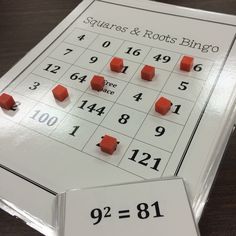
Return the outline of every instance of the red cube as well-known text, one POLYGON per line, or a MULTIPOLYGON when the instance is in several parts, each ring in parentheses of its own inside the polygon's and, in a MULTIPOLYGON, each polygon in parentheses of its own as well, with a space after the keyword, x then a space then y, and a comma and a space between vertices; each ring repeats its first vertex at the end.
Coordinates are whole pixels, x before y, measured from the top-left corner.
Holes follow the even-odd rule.
POLYGON ((8 110, 12 109, 15 104, 15 102, 12 96, 8 94, 4 93, 0 96, 0 107, 4 109, 8 110))
POLYGON ((184 56, 181 61, 180 66, 180 70, 181 70, 185 71, 190 72, 193 66, 194 58, 189 56, 184 56))
POLYGON ((61 85, 57 85, 52 91, 53 95, 54 95, 55 99, 59 100, 61 102, 63 101, 69 96, 67 88, 65 88, 65 87, 61 85))
POLYGON ((99 146, 101 150, 102 151, 108 154, 112 155, 116 149, 117 147, 117 139, 111 136, 107 135, 105 135, 102 139, 100 143, 99 142, 99 146))
POLYGON ((115 57, 115 58, 112 59, 110 63, 110 67, 111 71, 118 72, 119 74, 122 70, 124 66, 124 64, 123 59, 115 57))
POLYGON ((172 103, 171 101, 164 97, 161 97, 156 101, 155 106, 155 111, 163 115, 164 115, 171 109, 172 103))
POLYGON ((105 85, 105 81, 104 77, 96 75, 92 78, 92 79, 90 83, 92 89, 98 91, 102 91, 105 85))
POLYGON ((155 74, 155 67, 147 65, 145 65, 142 70, 141 73, 141 78, 144 80, 150 81, 154 78, 155 74))

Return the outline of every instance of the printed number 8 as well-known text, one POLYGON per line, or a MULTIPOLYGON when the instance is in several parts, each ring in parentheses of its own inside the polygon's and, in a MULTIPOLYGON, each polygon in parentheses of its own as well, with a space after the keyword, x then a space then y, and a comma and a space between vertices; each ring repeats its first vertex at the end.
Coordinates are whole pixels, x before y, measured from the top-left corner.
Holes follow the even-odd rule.
POLYGON ((127 120, 131 118, 130 117, 128 114, 123 114, 119 120, 118 120, 120 124, 125 124, 129 121, 127 120))

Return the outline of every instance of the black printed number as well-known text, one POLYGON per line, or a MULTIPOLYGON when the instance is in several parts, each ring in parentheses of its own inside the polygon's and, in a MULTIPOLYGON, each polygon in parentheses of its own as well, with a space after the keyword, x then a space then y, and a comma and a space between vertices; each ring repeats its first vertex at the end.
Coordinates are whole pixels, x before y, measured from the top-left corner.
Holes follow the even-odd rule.
POLYGON ((112 217, 111 216, 111 212, 110 214, 111 208, 109 207, 105 207, 103 208, 104 212, 104 216, 103 213, 103 212, 100 208, 96 208, 92 210, 90 214, 91 218, 97 220, 92 224, 95 225, 101 222, 102 218, 112 217))
POLYGON ((57 65, 49 64, 48 64, 47 68, 44 69, 44 70, 52 73, 55 74, 59 71, 57 70, 60 70, 61 67, 57 65))
POLYGON ((187 90, 187 84, 188 86, 189 82, 182 81, 179 87, 178 88, 179 90, 183 90, 181 91, 187 90))
POLYGON ((129 121, 127 120, 131 118, 130 117, 128 114, 124 114, 120 116, 122 117, 118 120, 120 124, 125 124, 129 121))
POLYGON ((13 111, 17 111, 18 107, 22 104, 19 102, 17 100, 11 109, 13 111))
MULTIPOLYGON (((141 203, 137 205, 138 215, 139 218, 142 219, 147 219, 150 215, 149 209, 149 205, 146 203, 141 203)), ((155 202, 150 206, 155 207, 155 215, 153 216, 154 218, 159 217, 163 217, 163 216, 160 212, 159 202, 157 201, 155 202)))
POLYGON ((86 106, 88 104, 88 100, 82 100, 82 105, 77 108, 84 110, 86 108, 89 110, 87 111, 91 113, 93 112, 97 112, 97 115, 100 116, 106 113, 104 112, 106 108, 107 107, 103 107, 97 108, 98 105, 97 104, 93 104, 86 106))
POLYGON ((49 113, 42 113, 41 110, 35 110, 35 114, 32 116, 30 118, 39 122, 40 123, 44 123, 48 126, 50 126, 50 127, 55 125, 57 123, 58 119, 58 118, 54 116, 50 117, 49 113))
POLYGON ((29 87, 30 90, 36 90, 40 85, 40 83, 38 82, 34 82, 32 86, 29 87))
POLYGON ((74 128, 72 132, 68 134, 70 135, 74 137, 75 137, 78 130, 79 130, 80 126, 73 126, 73 128, 74 128))
POLYGON ((92 58, 91 56, 89 63, 92 64, 97 62, 98 61, 98 57, 94 56, 92 58))
POLYGON ((139 164, 145 166, 150 166, 150 168, 154 170, 159 171, 158 169, 159 163, 160 165, 161 159, 159 158, 152 158, 152 157, 149 153, 143 152, 141 155, 141 160, 137 161, 138 157, 140 160, 140 151, 139 149, 135 149, 131 151, 133 152, 133 154, 131 158, 128 158, 128 159, 138 163, 139 164), (153 166, 152 164, 153 160, 155 162, 153 166))
POLYGON ((127 70, 128 70, 129 66, 124 66, 121 72, 121 73, 126 74, 127 70))
POLYGON ((102 45, 103 48, 106 48, 110 46, 111 42, 109 41, 105 41, 102 45))
POLYGON ((134 98, 136 102, 138 102, 143 99, 142 98, 143 93, 140 93, 133 96, 133 98, 134 98))
POLYGON ((193 70, 197 72, 198 72, 202 71, 203 67, 202 66, 204 65, 200 64, 198 64, 194 66, 193 70))
POLYGON ((135 49, 132 47, 128 47, 128 50, 124 53, 129 54, 135 56, 139 56, 141 53, 141 49, 135 49))
POLYGON ((171 112, 176 114, 179 115, 180 115, 179 111, 181 107, 181 105, 174 105, 175 109, 171 112))
POLYGON ((163 56, 162 54, 158 54, 160 55, 157 55, 152 58, 156 59, 154 60, 158 62, 161 61, 163 63, 168 63, 171 59, 171 57, 169 56, 163 56))
POLYGON ((81 83, 86 82, 87 75, 85 75, 81 76, 80 73, 75 73, 71 75, 70 78, 70 79, 74 81, 77 80, 81 83))
POLYGON ((73 50, 68 48, 67 48, 65 53, 62 55, 66 55, 72 52, 73 52, 73 50))
POLYGON ((79 35, 81 36, 77 36, 77 38, 80 42, 81 41, 85 39, 85 35, 79 35))
POLYGON ((156 134, 155 135, 156 137, 160 137, 160 136, 164 135, 165 131, 165 128, 161 126, 158 126, 156 129, 156 134))

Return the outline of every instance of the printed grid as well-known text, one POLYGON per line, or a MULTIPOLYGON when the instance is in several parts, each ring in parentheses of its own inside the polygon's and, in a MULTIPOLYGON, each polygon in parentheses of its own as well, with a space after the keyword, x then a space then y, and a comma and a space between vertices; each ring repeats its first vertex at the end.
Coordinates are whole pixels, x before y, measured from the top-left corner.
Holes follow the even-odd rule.
MULTIPOLYGON (((144 178, 158 177, 162 175, 180 137, 183 129, 192 111, 204 84, 213 65, 211 61, 195 57, 196 64, 201 64, 207 68, 203 73, 193 72, 187 73, 179 71, 179 63, 183 55, 173 52, 169 52, 139 44, 88 31, 83 29, 75 28, 71 34, 27 77, 13 89, 15 93, 32 103, 31 109, 27 111, 17 120, 20 124, 55 140, 122 169, 144 178), (113 87, 113 97, 92 91, 88 83, 94 74, 103 75, 107 81, 107 88, 113 87), (120 143, 116 152, 111 156, 101 152, 96 145, 106 133, 117 138, 120 143), (162 116, 156 113, 154 109, 155 101, 161 96, 165 96, 173 102, 172 111, 166 116, 162 116), (60 83, 69 89, 70 98, 60 104, 52 97, 51 89, 60 83), (109 69, 109 62, 115 55, 125 59, 125 66, 129 66, 125 74, 112 73, 109 69), (78 112, 78 106, 82 107, 87 105, 85 101, 92 104, 102 104, 98 107, 105 107, 106 114, 98 119, 94 112, 78 112), (140 72, 145 64, 156 66, 157 77, 151 82, 141 80, 140 72), (176 88, 182 81, 193 83, 191 91, 182 95, 176 88), (171 56, 171 63, 158 63, 158 67, 151 59, 158 54, 171 56), (139 58, 123 52, 132 47, 134 49, 141 49, 142 54, 139 58), (142 105, 126 98, 133 98, 137 92, 146 98, 145 102, 141 101, 142 105), (124 114, 130 116, 127 122, 129 126, 119 124, 116 120, 124 114), (60 66, 60 74, 44 70, 51 64, 60 66), (95 60, 95 56, 102 58, 102 62, 95 65, 86 63, 88 58, 95 60), (79 83, 75 82, 78 75, 86 75, 86 82, 79 83), (69 57, 61 58, 61 52, 68 52, 67 47, 77 53, 68 53, 69 57), (157 127, 161 127, 165 129, 165 133, 159 137, 158 142, 154 130, 160 135, 161 128, 156 131, 157 127), (100 46, 106 42, 111 42, 112 47, 107 46, 108 50, 104 52, 105 48, 100 46), (86 40, 79 41, 75 38, 85 34, 86 40), (181 111, 184 110, 184 114, 179 116, 177 110, 181 104, 181 111), (78 136, 76 132, 72 135, 73 131, 79 131, 78 136), (44 125, 47 120, 49 125, 44 125), (133 123, 130 125, 131 117, 133 123)), ((52 66, 53 70, 58 69, 52 66)))

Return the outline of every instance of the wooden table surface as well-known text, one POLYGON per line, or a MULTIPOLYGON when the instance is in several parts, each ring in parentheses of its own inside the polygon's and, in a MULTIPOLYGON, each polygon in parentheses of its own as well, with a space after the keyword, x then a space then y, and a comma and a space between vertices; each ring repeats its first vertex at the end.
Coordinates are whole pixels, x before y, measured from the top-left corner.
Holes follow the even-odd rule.
MULTIPOLYGON (((81 1, 75 0, 0 0, 0 77, 7 71, 22 57, 45 36, 81 1)), ((217 177, 214 184, 202 217, 199 225, 202 236, 236 236, 236 133, 232 135, 220 166, 217 177)), ((179 0, 163 0, 162 2, 200 9, 236 15, 236 1, 234 0, 179 0)), ((0 210, 0 236, 40 236, 41 234, 35 231, 17 219, 0 210)))

